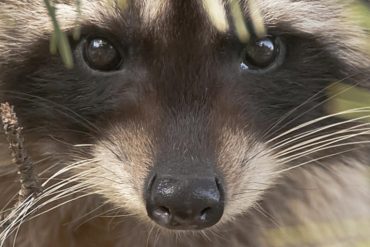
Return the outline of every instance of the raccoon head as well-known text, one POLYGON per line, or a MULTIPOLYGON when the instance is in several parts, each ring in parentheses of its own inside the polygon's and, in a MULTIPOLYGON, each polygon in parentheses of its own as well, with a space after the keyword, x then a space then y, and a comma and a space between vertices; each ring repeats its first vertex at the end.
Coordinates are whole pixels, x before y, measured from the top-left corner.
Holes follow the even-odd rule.
POLYGON ((331 146, 325 149, 326 141, 344 127, 338 118, 328 117, 324 102, 328 99, 325 90, 332 83, 347 77, 348 81, 367 88, 364 72, 369 63, 369 57, 364 51, 366 34, 346 13, 347 8, 342 2, 325 0, 305 1, 282 0, 234 1, 215 0, 211 3, 217 14, 209 12, 210 1, 189 0, 185 1, 167 0, 128 1, 122 6, 112 1, 82 1, 79 17, 73 2, 60 0, 56 5, 57 16, 64 31, 69 35, 75 65, 67 70, 59 56, 49 55, 49 42, 53 29, 45 8, 37 1, 17 1, 0 2, 0 75, 2 98, 12 103, 25 126, 29 140, 34 140, 34 155, 57 155, 60 169, 71 169, 71 179, 80 183, 82 188, 100 195, 112 204, 168 229, 187 230, 203 229, 232 219, 256 206, 266 192, 286 170, 305 164, 316 156, 330 156, 339 150, 331 146), (79 18, 80 40, 72 39, 77 17, 79 18), (235 18, 235 4, 241 7, 236 9, 245 25, 240 28, 235 18), (262 33, 254 17, 264 24, 262 33), (215 14, 220 23, 215 24, 215 14))

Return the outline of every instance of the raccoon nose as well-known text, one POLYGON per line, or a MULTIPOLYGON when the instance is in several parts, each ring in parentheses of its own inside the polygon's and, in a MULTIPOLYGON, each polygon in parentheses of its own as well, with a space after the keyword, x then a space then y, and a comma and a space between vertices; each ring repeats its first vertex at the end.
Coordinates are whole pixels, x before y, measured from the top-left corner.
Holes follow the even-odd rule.
POLYGON ((217 223, 220 219, 223 213, 224 207, 223 190, 221 185, 215 177, 197 178, 176 178, 169 176, 159 177, 155 176, 151 180, 148 187, 146 198, 146 205, 148 216, 158 224, 169 229, 186 230, 191 230, 207 228, 217 223))

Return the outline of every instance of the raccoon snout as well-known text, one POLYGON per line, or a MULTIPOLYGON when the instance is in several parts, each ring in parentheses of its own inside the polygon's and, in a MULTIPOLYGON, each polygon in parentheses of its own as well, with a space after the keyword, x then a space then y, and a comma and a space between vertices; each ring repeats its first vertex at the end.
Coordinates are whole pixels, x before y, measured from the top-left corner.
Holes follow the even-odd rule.
POLYGON ((207 228, 217 223, 223 215, 224 207, 224 195, 222 187, 217 178, 213 177, 184 177, 180 178, 168 176, 155 176, 150 180, 146 194, 146 207, 148 215, 152 220, 161 226, 169 229, 180 230, 194 230, 207 228))

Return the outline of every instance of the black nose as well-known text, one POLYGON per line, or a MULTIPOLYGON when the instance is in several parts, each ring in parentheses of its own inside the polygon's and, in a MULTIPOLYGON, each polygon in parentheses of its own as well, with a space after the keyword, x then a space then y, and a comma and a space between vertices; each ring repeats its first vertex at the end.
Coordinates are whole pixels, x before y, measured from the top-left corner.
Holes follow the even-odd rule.
POLYGON ((220 219, 223 213, 224 207, 223 190, 219 182, 215 177, 197 178, 177 178, 170 176, 162 176, 164 177, 154 176, 149 184, 146 197, 146 206, 149 217, 158 224, 164 227, 171 229, 186 230, 207 228, 217 223, 220 219))

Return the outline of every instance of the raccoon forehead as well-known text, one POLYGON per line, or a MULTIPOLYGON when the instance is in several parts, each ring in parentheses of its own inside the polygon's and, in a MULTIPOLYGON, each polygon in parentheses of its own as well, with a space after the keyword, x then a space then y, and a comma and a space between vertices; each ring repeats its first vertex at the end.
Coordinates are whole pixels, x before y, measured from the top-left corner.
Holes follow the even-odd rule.
MULTIPOLYGON (((357 2, 350 0, 346 1, 336 0, 303 0, 299 1, 295 0, 241 0, 240 5, 245 17, 252 15, 257 11, 261 13, 264 23, 268 27, 277 27, 309 34, 328 36, 333 32, 340 35, 347 34, 351 34, 359 30, 353 30, 353 23, 349 15, 351 5, 357 2), (252 2, 258 7, 250 12, 250 2, 252 2), (325 33, 320 32, 325 31, 325 33)), ((133 6, 137 9, 142 21, 142 25, 149 26, 160 26, 162 21, 169 21, 165 17, 175 12, 189 12, 181 15, 185 17, 194 18, 193 12, 197 11, 206 15, 210 14, 206 12, 207 2, 212 2, 213 10, 217 13, 219 18, 227 18, 225 13, 229 12, 229 4, 233 0, 204 0, 200 1, 190 0, 185 4, 175 4, 175 0, 136 0, 132 1, 124 0, 118 0, 118 2, 126 2, 133 6), (187 3, 192 8, 184 8, 187 3)), ((82 12, 82 19, 89 20, 97 24, 102 25, 112 18, 121 18, 125 16, 123 7, 119 7, 121 4, 108 0, 90 1, 92 0, 81 0, 82 12)), ((75 15, 71 14, 76 9, 74 4, 59 4, 61 18, 65 20, 71 19, 75 20, 75 15), (72 9, 65 6, 69 5, 72 9)))
MULTIPOLYGON (((353 23, 348 18, 344 18, 348 9, 354 1, 350 0, 346 1, 336 0, 316 0, 312 1, 306 0, 252 0, 258 8, 252 10, 252 12, 260 12, 267 27, 279 27, 304 33, 320 35, 322 31, 326 31, 321 35, 332 37, 332 32, 339 33, 342 35, 354 33, 359 30, 353 30, 353 23)), ((184 8, 185 4, 174 4, 175 0, 118 0, 114 1, 110 0, 81 0, 81 18, 83 22, 89 21, 101 26, 112 24, 109 20, 117 18, 124 19, 125 15, 125 6, 130 5, 137 9, 142 21, 142 25, 153 26, 161 25, 160 20, 169 14, 178 11, 176 8, 181 8, 181 11, 190 12, 182 16, 189 16, 189 18, 195 18, 191 12, 197 11, 193 8, 184 8), (126 2, 126 4, 120 4, 120 2, 126 2)), ((33 29, 53 31, 50 21, 45 21, 49 18, 45 7, 41 1, 35 1, 13 0, 0 3, 1 8, 0 12, 1 16, 9 16, 13 16, 20 24, 24 21, 32 20, 33 29)), ((77 10, 75 5, 75 1, 65 0, 61 1, 56 1, 57 14, 62 25, 66 29, 71 28, 76 24, 77 10)), ((213 10, 220 14, 220 19, 227 16, 223 14, 228 12, 228 5, 232 0, 212 0, 213 10)), ((206 7, 209 0, 196 1, 190 0, 188 2, 191 7, 199 8, 198 12, 202 12, 207 15, 206 7)), ((241 0, 240 5, 245 16, 253 15, 250 11, 250 0, 241 0)))
MULTIPOLYGON (((303 34, 313 36, 326 47, 328 51, 355 67, 366 67, 370 63, 366 49, 370 47, 367 44, 367 34, 351 17, 349 8, 356 1, 326 0, 254 0, 253 2, 258 7, 251 12, 258 11, 267 28, 273 28, 284 33, 303 34), (354 57, 361 58, 354 61, 354 57)), ((73 0, 55 1, 59 22, 64 30, 69 30, 75 27, 77 18, 79 18, 79 24, 94 25, 108 30, 117 29, 114 25, 131 23, 130 18, 135 12, 139 17, 136 24, 142 30, 148 29, 155 30, 158 36, 165 36, 165 30, 167 25, 178 26, 180 23, 168 23, 180 21, 176 18, 166 18, 174 13, 183 11, 181 23, 185 23, 192 18, 203 18, 199 21, 205 29, 205 33, 216 30, 213 26, 212 21, 206 21, 211 17, 205 7, 207 2, 212 2, 220 18, 225 18, 226 25, 230 18, 226 18, 229 12, 228 3, 232 0, 204 0, 200 1, 190 0, 177 5, 175 0, 121 0, 117 1, 107 0, 81 0, 81 15, 77 17, 77 9, 73 0), (118 2, 126 2, 125 6, 130 8, 123 8, 118 2), (193 12, 202 13, 195 16, 193 12), (188 4, 192 7, 184 8, 188 4)), ((53 30, 53 27, 44 5, 39 1, 11 0, 0 3, 0 44, 14 42, 19 52, 20 43, 29 44, 41 38, 47 39, 53 30), (22 31, 15 33, 17 29, 22 31)), ((250 0, 241 0, 240 5, 246 19, 256 13, 250 13, 250 0)), ((123 27, 128 25, 119 25, 123 27)))

